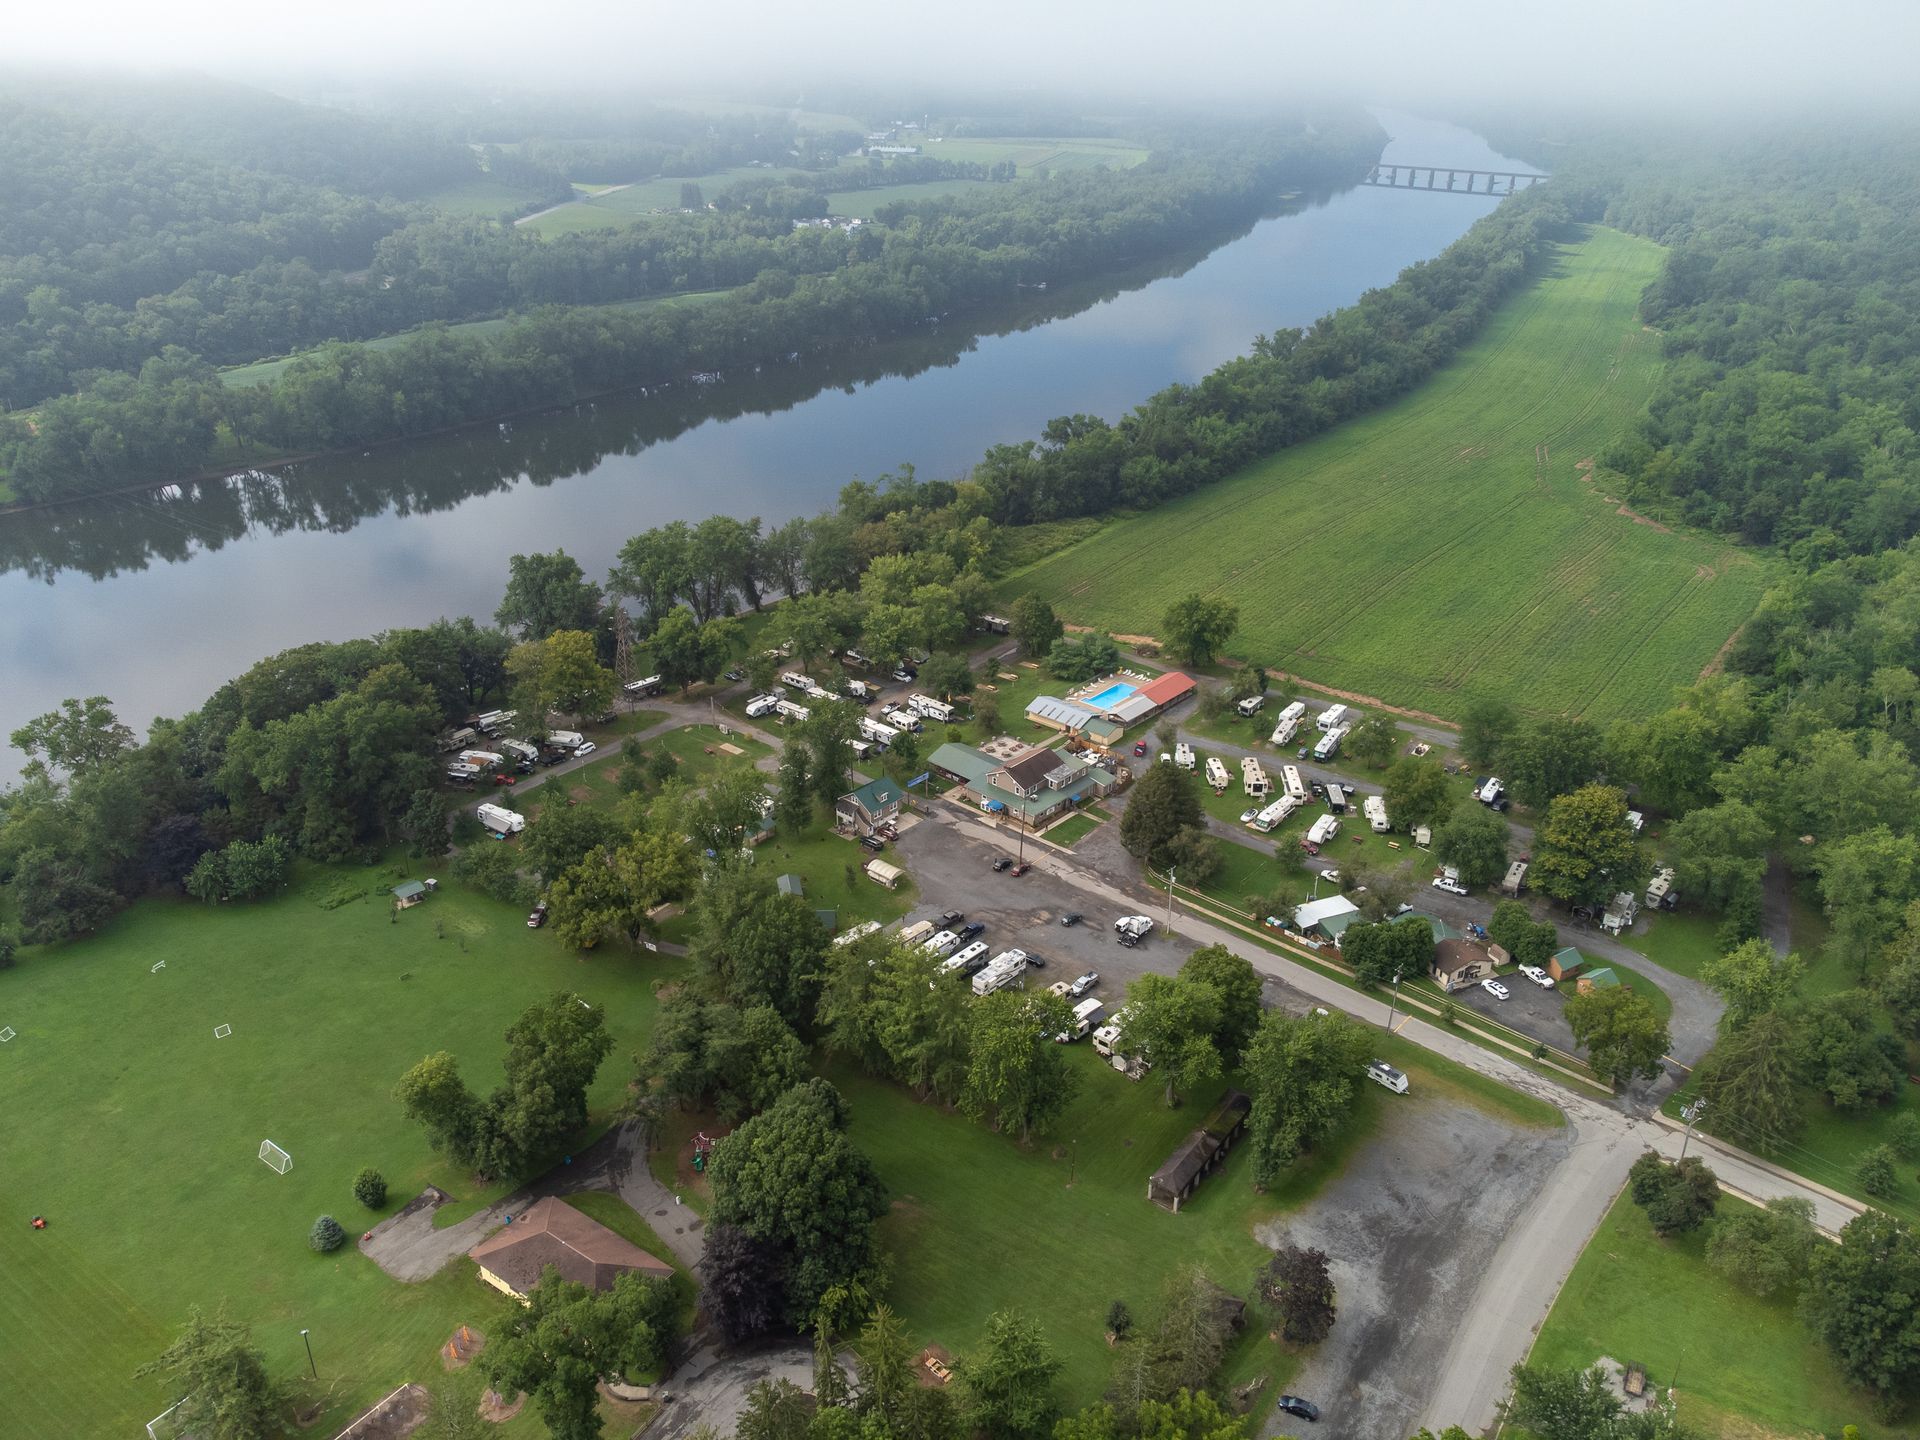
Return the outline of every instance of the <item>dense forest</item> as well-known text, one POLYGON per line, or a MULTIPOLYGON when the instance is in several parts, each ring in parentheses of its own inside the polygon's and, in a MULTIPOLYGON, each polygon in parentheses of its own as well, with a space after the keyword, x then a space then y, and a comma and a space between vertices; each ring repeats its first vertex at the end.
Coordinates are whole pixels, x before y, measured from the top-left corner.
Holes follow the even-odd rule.
POLYGON ((0 110, 0 180, 26 201, 0 220, 0 404, 20 414, 0 421, 0 466, 17 498, 44 500, 194 473, 220 461, 356 444, 567 401, 611 388, 766 364, 904 333, 1011 298, 1019 289, 1111 271, 1248 222, 1285 190, 1348 181, 1377 153, 1382 134, 1365 114, 1156 123, 1152 156, 1139 166, 1004 183, 965 196, 891 203, 861 227, 795 227, 794 220, 825 214, 827 190, 932 178, 1007 178, 1007 169, 918 157, 826 167, 810 138, 769 122, 668 126, 620 143, 552 138, 478 149, 397 137, 391 127, 332 116, 311 135, 286 122, 290 171, 266 169, 275 147, 212 144, 241 97, 222 95, 169 124, 134 126, 138 111, 108 109, 105 117, 11 99, 0 110), (641 162, 669 175, 737 161, 770 165, 769 154, 805 168, 731 184, 670 222, 541 238, 497 221, 446 215, 393 193, 515 166, 538 188, 570 164, 597 174, 641 162), (327 344, 265 388, 235 394, 216 379, 214 368, 327 344), (375 352, 350 342, 502 315, 517 317, 505 332, 481 339, 432 331, 375 352), (719 303, 657 311, 598 307, 716 289, 731 292, 719 303), (333 168, 310 159, 331 142, 344 154, 333 168))

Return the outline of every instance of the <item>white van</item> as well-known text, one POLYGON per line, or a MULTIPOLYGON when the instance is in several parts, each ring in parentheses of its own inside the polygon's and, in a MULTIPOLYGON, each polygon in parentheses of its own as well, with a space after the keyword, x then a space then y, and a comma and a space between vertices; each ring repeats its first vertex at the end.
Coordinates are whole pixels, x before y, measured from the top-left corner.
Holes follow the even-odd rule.
POLYGON ((1406 1075, 1383 1060, 1373 1059, 1367 1066, 1368 1077, 1396 1094, 1406 1094, 1409 1089, 1409 1083, 1406 1075))

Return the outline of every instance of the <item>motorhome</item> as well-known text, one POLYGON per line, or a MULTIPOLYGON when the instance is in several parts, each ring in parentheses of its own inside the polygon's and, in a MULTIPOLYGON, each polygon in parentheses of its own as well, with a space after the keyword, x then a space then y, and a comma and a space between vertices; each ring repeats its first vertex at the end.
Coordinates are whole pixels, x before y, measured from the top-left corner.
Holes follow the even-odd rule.
POLYGON ((922 942, 921 949, 936 957, 946 957, 959 947, 959 938, 953 931, 941 930, 922 942))
POLYGON ((1286 794, 1301 802, 1306 800, 1310 792, 1298 765, 1284 765, 1282 769, 1282 785, 1286 794))
POLYGON ((1027 968, 1028 958, 1025 952, 1018 949, 1010 949, 996 956, 972 978, 971 987, 975 996, 984 996, 1021 981, 1027 968))
POLYGON ((961 972, 970 974, 986 964, 989 948, 985 941, 975 941, 959 950, 943 961, 940 968, 943 973, 961 972))
POLYGON ((1245 718, 1250 718, 1259 712, 1264 705, 1265 695, 1252 695, 1238 701, 1235 708, 1238 714, 1245 718))
POLYGON ((1340 784, 1329 784, 1326 788, 1326 803, 1331 814, 1339 815, 1346 813, 1348 806, 1348 791, 1340 784))
MULTIPOLYGON (((1524 887, 1529 866, 1525 861, 1515 861, 1510 864, 1500 887, 1502 893, 1516 898, 1524 887)), ((1650 886, 1649 890, 1650 904, 1652 891, 1650 886)))
POLYGON ((1326 732, 1316 744, 1313 753, 1313 759, 1324 762, 1332 758, 1337 752, 1341 743, 1349 732, 1349 727, 1339 726, 1326 732))
POLYGON ((1383 795, 1368 795, 1363 802, 1363 810, 1373 833, 1387 833, 1391 826, 1383 795))
POLYGON ((1271 793, 1273 786, 1258 758, 1248 756, 1241 759, 1240 764, 1244 793, 1253 798, 1262 798, 1271 793))
POLYGON ((1224 792, 1229 786, 1229 774, 1224 764, 1216 757, 1210 757, 1206 760, 1205 769, 1207 783, 1218 793, 1224 792))
POLYGON ((1645 905, 1649 908, 1661 907, 1670 905, 1675 872, 1672 867, 1662 867, 1650 879, 1645 892, 1645 905))
POLYGON ((1350 709, 1344 704, 1336 704, 1331 706, 1317 717, 1315 724, 1320 731, 1328 733, 1345 722, 1350 709))
POLYGON ((1288 794, 1263 808, 1251 823, 1252 828, 1263 833, 1269 832, 1285 821, 1303 802, 1288 794))
POLYGON ((1174 755, 1174 762, 1181 768, 1191 772, 1195 770, 1197 762, 1194 751, 1189 743, 1182 741, 1176 744, 1174 755))

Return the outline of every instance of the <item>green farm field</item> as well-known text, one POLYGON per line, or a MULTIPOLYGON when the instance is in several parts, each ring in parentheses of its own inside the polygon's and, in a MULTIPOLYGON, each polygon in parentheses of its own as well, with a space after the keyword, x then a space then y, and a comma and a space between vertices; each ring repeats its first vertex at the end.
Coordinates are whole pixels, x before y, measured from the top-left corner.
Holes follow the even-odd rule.
POLYGON ((477 175, 472 178, 421 196, 422 202, 452 215, 490 219, 507 212, 520 212, 539 199, 534 191, 500 181, 488 175, 477 175))
POLYGON ((1755 604, 1768 575, 1758 559, 1706 537, 1672 531, 1625 511, 1593 460, 1644 406, 1659 364, 1657 338, 1641 326, 1636 307, 1663 254, 1655 244, 1596 226, 1562 248, 1541 277, 1506 305, 1462 356, 1402 402, 1255 464, 1225 481, 1149 513, 1127 517, 1009 577, 1005 592, 1043 595, 1070 621, 1127 633, 1153 633, 1170 603, 1195 587, 1237 602, 1241 614, 1234 655, 1389 703, 1454 718, 1474 693, 1497 694, 1534 713, 1575 713, 1601 723, 1654 710, 1706 668, 1755 604))
POLYGON ((996 137, 935 139, 922 143, 923 153, 931 158, 990 165, 1010 160, 1017 165, 1022 176, 1041 165, 1052 171, 1095 168, 1131 168, 1148 158, 1148 148, 1128 141, 1088 138, 996 137))
POLYGON ((477 1283, 464 1259, 419 1286, 393 1281, 350 1245, 327 1257, 310 1252, 305 1237, 316 1215, 330 1212, 354 1235, 378 1219, 351 1196, 351 1177, 369 1164, 388 1177, 388 1214, 432 1182, 455 1198, 441 1215, 451 1220, 504 1193, 442 1163, 390 1096, 397 1077, 437 1048, 455 1053, 471 1086, 484 1093, 500 1080, 504 1028, 530 1004, 566 989, 605 1009, 614 1044, 589 1096, 595 1130, 612 1118, 656 1012, 655 984, 683 973, 684 961, 607 951, 582 959, 512 910, 446 879, 427 903, 390 920, 390 868, 302 866, 286 896, 263 904, 215 909, 187 902, 143 901, 85 943, 29 954, 0 978, 0 1022, 18 1032, 0 1051, 0 1164, 12 1210, 0 1232, 1 1429, 19 1437, 130 1436, 179 1396, 132 1372, 166 1345, 192 1303, 248 1321, 274 1375, 293 1382, 308 1369, 299 1331, 309 1327, 329 1406, 314 1433, 329 1435, 404 1380, 438 1378, 433 1352, 460 1322, 487 1329, 510 1303, 477 1283), (293 1169, 279 1176, 256 1158, 266 1137, 292 1153, 293 1169), (41 1233, 25 1223, 36 1212, 50 1221, 41 1233))

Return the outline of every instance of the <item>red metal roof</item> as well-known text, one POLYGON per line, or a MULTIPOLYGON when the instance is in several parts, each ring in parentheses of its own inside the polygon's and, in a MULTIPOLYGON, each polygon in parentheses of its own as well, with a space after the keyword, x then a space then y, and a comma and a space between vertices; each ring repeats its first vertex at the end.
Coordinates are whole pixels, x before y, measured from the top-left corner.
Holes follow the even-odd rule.
POLYGON ((1141 687, 1136 694, 1150 700, 1154 705, 1162 707, 1175 702, 1193 692, 1196 686, 1191 678, 1180 672, 1169 672, 1141 687))

